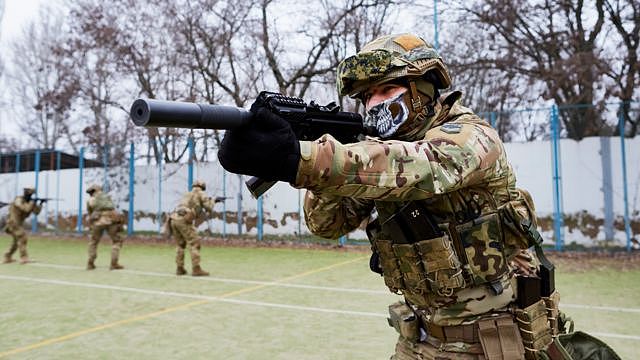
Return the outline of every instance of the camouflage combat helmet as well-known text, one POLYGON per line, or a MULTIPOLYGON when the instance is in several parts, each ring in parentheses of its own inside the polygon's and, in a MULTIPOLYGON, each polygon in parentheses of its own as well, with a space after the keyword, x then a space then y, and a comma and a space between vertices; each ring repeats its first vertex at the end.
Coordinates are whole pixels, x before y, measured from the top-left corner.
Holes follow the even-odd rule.
POLYGON ((193 182, 192 187, 198 187, 204 191, 206 190, 206 185, 204 181, 200 180, 197 180, 193 182))
POLYGON ((87 188, 86 193, 90 195, 95 192, 97 191, 101 191, 102 189, 103 188, 99 185, 97 184, 93 184, 87 188))
POLYGON ((429 72, 436 76, 432 81, 437 89, 447 89, 451 84, 450 76, 444 63, 435 49, 428 43, 418 36, 411 34, 394 34, 380 37, 368 43, 356 55, 346 58, 337 67, 337 89, 339 94, 343 96, 358 97, 361 92, 369 87, 404 77, 421 77, 429 72))
POLYGON ((35 188, 31 187, 27 187, 23 188, 23 191, 25 195, 31 195, 35 193, 35 188))

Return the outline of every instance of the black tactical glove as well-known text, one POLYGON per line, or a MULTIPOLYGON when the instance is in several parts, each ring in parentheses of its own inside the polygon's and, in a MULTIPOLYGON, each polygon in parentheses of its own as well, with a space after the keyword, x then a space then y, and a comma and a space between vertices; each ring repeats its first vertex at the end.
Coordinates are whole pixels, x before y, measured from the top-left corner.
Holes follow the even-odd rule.
POLYGON ((300 158, 299 143, 289 123, 269 110, 262 100, 256 100, 250 108, 253 118, 249 125, 237 129, 227 130, 218 153, 218 158, 221 164, 226 170, 234 173, 255 176, 265 180, 276 180, 290 182, 295 182, 300 158))

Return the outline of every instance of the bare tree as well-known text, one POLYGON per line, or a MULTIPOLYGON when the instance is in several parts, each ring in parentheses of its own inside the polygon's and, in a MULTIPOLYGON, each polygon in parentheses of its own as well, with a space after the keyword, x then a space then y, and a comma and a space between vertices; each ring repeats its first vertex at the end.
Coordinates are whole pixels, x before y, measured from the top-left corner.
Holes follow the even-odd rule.
POLYGON ((68 119, 71 111, 72 97, 78 85, 73 81, 69 81, 70 74, 62 59, 55 54, 54 48, 61 40, 60 31, 61 23, 55 19, 60 17, 50 15, 53 9, 45 8, 40 13, 37 20, 30 24, 25 30, 21 38, 16 39, 11 45, 11 73, 6 75, 10 78, 10 83, 12 103, 22 105, 14 107, 17 111, 10 115, 14 118, 20 129, 27 137, 40 147, 47 148, 55 148, 62 139, 66 138, 70 143, 74 142, 72 130, 69 126, 68 119))
POLYGON ((259 22, 254 35, 268 64, 269 74, 273 79, 279 92, 300 97, 304 97, 312 84, 326 85, 329 73, 331 79, 335 79, 334 72, 346 49, 347 41, 360 47, 361 41, 370 41, 369 35, 374 35, 379 29, 392 2, 380 0, 350 0, 343 2, 335 2, 325 1, 321 2, 323 9, 314 13, 306 22, 301 19, 302 26, 298 31, 280 34, 277 23, 280 19, 269 11, 270 7, 278 5, 275 0, 261 0, 259 22), (378 14, 373 24, 366 22, 362 16, 368 14, 367 10, 378 14), (357 25, 349 28, 346 24, 357 25), (369 29, 365 25, 372 25, 369 29))
POLYGON ((631 111, 634 97, 640 94, 640 50, 640 3, 634 0, 624 1, 618 0, 614 1, 606 0, 604 6, 609 20, 620 37, 620 42, 606 50, 608 61, 608 70, 605 74, 613 80, 614 85, 608 88, 608 93, 621 100, 620 110, 625 123, 629 125, 628 136, 634 136, 640 132, 640 111, 636 112, 634 117, 631 111))
MULTIPOLYGON (((136 94, 151 98, 175 100, 184 99, 190 87, 189 81, 190 77, 184 66, 183 55, 177 51, 175 20, 168 15, 172 5, 164 1, 156 0, 142 2, 131 0, 114 0, 107 4, 96 0, 75 0, 72 4, 72 16, 75 24, 73 32, 80 40, 82 46, 91 50, 86 58, 96 66, 101 66, 99 75, 93 77, 94 85, 102 80, 117 81, 126 84, 130 91, 127 96, 119 97, 119 103, 110 91, 114 89, 106 84, 96 92, 84 92, 95 112, 102 113, 106 110, 103 104, 122 109, 126 117, 128 109, 136 94)), ((178 129, 168 129, 150 128, 144 130, 149 151, 147 158, 167 162, 178 162, 186 152, 186 135, 190 132, 178 129)), ((99 132, 94 129, 86 129, 104 138, 109 123, 102 121, 104 125, 99 132)), ((128 131, 130 124, 127 118, 126 125, 120 126, 119 131, 128 131)), ((98 113, 97 118, 105 116, 98 113)))
MULTIPOLYGON (((255 97, 262 74, 260 63, 256 57, 253 43, 247 40, 247 20, 253 5, 253 1, 237 1, 197 0, 185 6, 172 8, 169 13, 172 18, 176 19, 176 27, 179 39, 176 43, 178 47, 176 51, 187 55, 185 66, 190 72, 191 79, 188 98, 193 101, 205 101, 209 103, 219 103, 230 102, 242 108, 248 99, 255 97)), ((219 130, 210 131, 190 134, 204 145, 200 160, 206 160, 210 146, 217 148, 221 142, 219 130), (213 138, 213 144, 208 143, 213 138)))
POLYGON ((508 141, 521 138, 520 125, 511 113, 511 109, 530 106, 538 100, 538 96, 529 96, 535 93, 533 85, 527 85, 530 91, 521 95, 522 79, 515 74, 486 66, 487 49, 479 49, 478 44, 484 44, 493 42, 490 32, 469 31, 468 26, 464 28, 454 21, 455 26, 448 28, 448 37, 456 41, 441 41, 439 52, 447 64, 453 81, 452 89, 463 91, 463 102, 495 125, 502 139, 508 141))
POLYGON ((460 2, 464 22, 472 20, 480 31, 488 32, 490 41, 477 44, 476 53, 483 56, 471 56, 469 65, 492 69, 522 80, 520 96, 526 95, 527 86, 542 82, 544 86, 543 98, 553 100, 558 104, 578 104, 582 106, 561 108, 560 113, 568 137, 577 139, 609 132, 610 128, 600 116, 603 99, 598 97, 596 89, 605 68, 597 41, 602 32, 605 21, 604 0, 597 0, 588 4, 580 0, 531 1, 513 0, 491 0, 479 2, 460 2))
POLYGON ((68 31, 64 42, 56 48, 56 55, 64 60, 69 69, 70 77, 65 81, 73 81, 77 86, 75 97, 79 110, 76 116, 83 118, 81 130, 84 145, 89 145, 99 160, 107 158, 110 163, 122 163, 126 155, 126 148, 123 143, 131 140, 132 125, 128 119, 128 110, 116 100, 123 97, 118 92, 122 87, 123 77, 119 74, 116 66, 118 57, 117 53, 113 52, 110 45, 115 41, 116 32, 101 13, 86 13, 83 8, 71 8, 68 18, 68 31))
MULTIPOLYGON (((1 32, 5 5, 4 0, 0 0, 0 39, 2 38, 2 34, 1 32)), ((3 62, 1 56, 0 58, 0 77, 2 76, 3 68, 3 62)))
MULTIPOLYGON (((338 18, 340 13, 345 13, 343 21, 339 22, 330 43, 329 62, 336 65, 346 57, 359 51, 368 42, 386 33, 395 33, 394 27, 397 16, 413 6, 413 1, 373 1, 367 2, 357 1, 345 2, 343 6, 332 10, 336 13, 330 18, 338 18)), ((339 105, 347 110, 357 112, 362 110, 360 101, 348 102, 342 97, 338 97, 339 105)), ((335 93, 336 73, 332 71, 323 75, 322 84, 326 85, 335 93)))

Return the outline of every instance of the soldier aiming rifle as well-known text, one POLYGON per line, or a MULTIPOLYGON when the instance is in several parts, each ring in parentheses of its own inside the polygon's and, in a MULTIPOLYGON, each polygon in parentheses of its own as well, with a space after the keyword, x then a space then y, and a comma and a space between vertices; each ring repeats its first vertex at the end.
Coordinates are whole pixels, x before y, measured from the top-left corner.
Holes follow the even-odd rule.
POLYGON ((173 236, 176 242, 176 275, 180 276, 188 273, 184 265, 185 251, 186 247, 189 246, 192 268, 192 276, 208 276, 209 272, 203 270, 200 264, 201 260, 200 251, 201 246, 200 239, 197 233, 197 227, 209 217, 213 212, 214 203, 225 201, 226 197, 220 197, 212 198, 207 196, 205 192, 206 188, 205 182, 198 180, 193 183, 192 190, 184 194, 178 205, 170 215, 165 226, 165 231, 169 236, 173 236))
MULTIPOLYGON (((575 359, 563 348, 565 325, 558 309, 559 295, 554 286, 554 267, 543 255, 534 204, 528 192, 516 186, 516 178, 496 130, 461 103, 461 91, 443 92, 453 85, 448 69, 435 48, 415 34, 394 34, 377 38, 340 63, 337 70, 337 88, 339 95, 353 97, 365 107, 366 116, 341 112, 334 106, 307 105, 300 99, 262 92, 249 110, 182 103, 134 103, 131 116, 137 125, 227 129, 217 156, 226 171, 254 176, 262 180, 247 183, 254 194, 261 194, 275 181, 286 181, 296 188, 307 188, 304 205, 306 224, 314 234, 334 240, 366 223, 373 252, 370 263, 371 270, 382 275, 386 286, 403 300, 389 306, 389 323, 399 334, 392 360, 430 359, 575 359)), ((590 343, 604 359, 620 359, 615 353, 595 340, 590 343)), ((582 348, 584 344, 574 344, 570 347, 582 348)))
POLYGON ((35 188, 31 187, 24 187, 22 196, 17 196, 14 201, 10 204, 9 215, 6 224, 4 228, 5 232, 11 235, 13 239, 9 248, 4 255, 3 263, 10 263, 15 261, 12 257, 16 250, 19 250, 20 256, 20 263, 25 264, 31 262, 28 255, 27 248, 27 243, 28 239, 25 231, 23 227, 24 220, 33 213, 38 215, 42 208, 40 198, 34 198, 35 188))

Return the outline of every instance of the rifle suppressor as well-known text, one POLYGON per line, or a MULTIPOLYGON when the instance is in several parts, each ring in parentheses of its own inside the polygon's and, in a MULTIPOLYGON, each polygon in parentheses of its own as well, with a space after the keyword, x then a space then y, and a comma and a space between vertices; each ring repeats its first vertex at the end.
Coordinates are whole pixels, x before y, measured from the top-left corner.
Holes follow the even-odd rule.
POLYGON ((163 127, 193 128, 204 129, 230 129, 240 127, 250 122, 252 117, 251 113, 245 109, 232 106, 202 104, 173 101, 167 101, 147 99, 136 99, 132 105, 130 111, 130 115, 136 126, 163 127))

